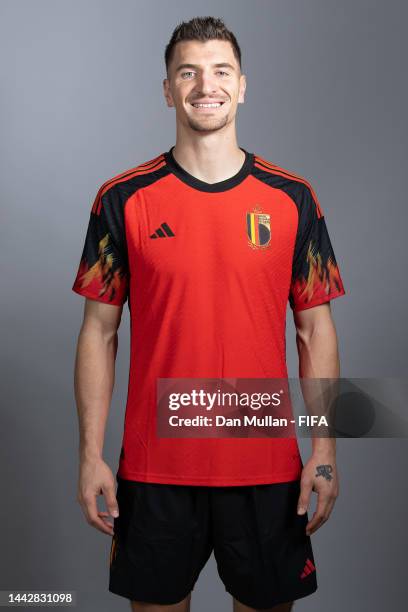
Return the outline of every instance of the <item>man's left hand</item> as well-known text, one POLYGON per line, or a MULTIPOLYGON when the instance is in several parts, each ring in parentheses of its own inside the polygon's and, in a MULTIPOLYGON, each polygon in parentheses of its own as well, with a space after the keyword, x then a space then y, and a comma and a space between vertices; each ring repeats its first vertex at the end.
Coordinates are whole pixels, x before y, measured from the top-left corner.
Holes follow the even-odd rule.
POLYGON ((301 478, 301 490, 298 502, 298 514, 305 514, 308 509, 312 490, 316 492, 318 496, 316 509, 311 520, 307 523, 306 530, 306 534, 310 535, 316 531, 328 520, 333 508, 339 492, 339 485, 335 459, 334 455, 330 453, 313 453, 308 461, 303 468, 301 478))

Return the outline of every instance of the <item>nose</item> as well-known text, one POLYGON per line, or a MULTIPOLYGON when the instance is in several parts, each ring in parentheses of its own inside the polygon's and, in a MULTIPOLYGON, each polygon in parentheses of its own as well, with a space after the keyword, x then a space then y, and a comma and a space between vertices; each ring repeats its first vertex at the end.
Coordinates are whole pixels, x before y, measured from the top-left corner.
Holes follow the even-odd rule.
POLYGON ((217 86, 215 82, 215 78, 213 74, 204 72, 202 72, 198 75, 197 82, 197 88, 201 94, 205 95, 213 93, 217 91, 217 86))

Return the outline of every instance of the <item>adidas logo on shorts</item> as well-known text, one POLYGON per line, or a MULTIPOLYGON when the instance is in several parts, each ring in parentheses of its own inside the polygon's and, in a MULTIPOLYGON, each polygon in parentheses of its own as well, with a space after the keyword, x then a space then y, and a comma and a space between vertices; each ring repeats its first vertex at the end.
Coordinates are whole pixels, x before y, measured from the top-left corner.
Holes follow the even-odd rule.
POLYGON ((302 579, 306 577, 310 574, 316 569, 314 565, 310 559, 308 558, 307 557, 306 562, 302 573, 300 576, 302 579))

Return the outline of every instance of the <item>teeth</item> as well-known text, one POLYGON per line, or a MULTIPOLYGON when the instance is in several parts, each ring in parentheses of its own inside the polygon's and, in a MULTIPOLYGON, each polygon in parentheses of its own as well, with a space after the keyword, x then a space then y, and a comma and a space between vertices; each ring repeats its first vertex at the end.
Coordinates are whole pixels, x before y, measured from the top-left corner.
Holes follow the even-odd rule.
POLYGON ((221 103, 202 104, 201 104, 197 103, 192 105, 195 107, 198 108, 204 107, 205 108, 215 108, 221 106, 221 103))

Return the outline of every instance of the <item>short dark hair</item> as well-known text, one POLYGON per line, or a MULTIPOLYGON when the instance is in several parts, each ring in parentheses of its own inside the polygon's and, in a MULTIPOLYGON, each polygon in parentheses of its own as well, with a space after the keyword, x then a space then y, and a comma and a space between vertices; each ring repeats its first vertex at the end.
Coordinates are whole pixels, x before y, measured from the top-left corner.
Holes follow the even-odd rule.
POLYGON ((178 42, 190 40, 197 40, 203 42, 216 39, 230 42, 232 46, 235 58, 238 62, 241 70, 241 51, 235 35, 227 28, 222 19, 208 16, 198 17, 193 18, 187 22, 181 22, 174 30, 170 40, 165 49, 165 60, 167 75, 170 62, 173 56, 174 48, 178 42))

